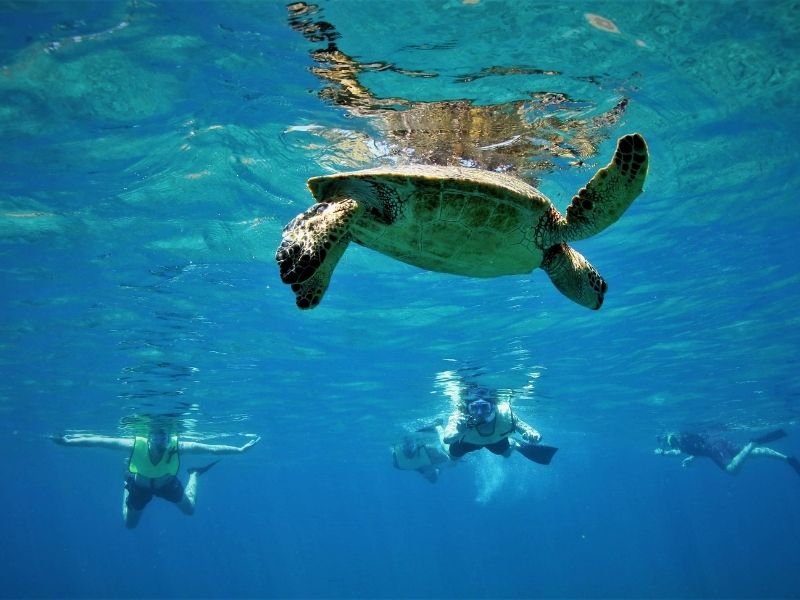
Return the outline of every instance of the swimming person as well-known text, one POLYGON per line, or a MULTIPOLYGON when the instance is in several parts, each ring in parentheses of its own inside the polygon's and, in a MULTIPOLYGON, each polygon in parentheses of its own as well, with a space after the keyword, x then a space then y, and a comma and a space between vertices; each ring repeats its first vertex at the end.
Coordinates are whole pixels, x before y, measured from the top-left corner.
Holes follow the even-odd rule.
POLYGON ((787 462, 800 476, 800 461, 795 457, 786 455, 762 445, 780 439, 787 435, 784 430, 779 429, 754 439, 743 445, 735 443, 724 438, 711 436, 705 433, 683 432, 671 432, 662 437, 663 447, 655 448, 654 453, 658 455, 671 456, 687 455, 682 461, 682 466, 687 466, 697 457, 705 457, 710 459, 722 470, 732 475, 738 473, 746 459, 752 456, 758 456, 778 459, 787 462))
POLYGON ((123 497, 123 518, 127 527, 131 529, 137 526, 143 510, 153 497, 157 496, 176 504, 184 514, 191 515, 195 511, 198 477, 219 461, 213 462, 203 467, 188 469, 189 477, 185 488, 177 477, 181 454, 235 454, 247 451, 259 441, 261 437, 256 437, 242 446, 214 445, 197 442, 179 440, 178 435, 163 428, 154 428, 149 431, 147 437, 121 438, 89 434, 80 434, 53 436, 53 441, 60 445, 117 449, 130 451, 123 497))
POLYGON ((451 459, 446 446, 442 444, 438 431, 435 427, 427 427, 412 433, 406 434, 401 442, 395 444, 392 448, 393 466, 401 470, 414 470, 424 477, 428 482, 435 483, 439 479, 441 465, 449 463, 451 459))
POLYGON ((459 394, 447 424, 443 430, 439 427, 442 443, 447 445, 451 458, 459 458, 470 452, 485 448, 493 453, 507 457, 515 450, 530 460, 540 464, 549 464, 558 448, 540 445, 541 437, 540 433, 515 415, 508 400, 499 401, 495 392, 482 388, 477 388, 478 393, 470 395, 464 398, 459 394), (512 434, 519 434, 520 439, 512 438, 512 434))

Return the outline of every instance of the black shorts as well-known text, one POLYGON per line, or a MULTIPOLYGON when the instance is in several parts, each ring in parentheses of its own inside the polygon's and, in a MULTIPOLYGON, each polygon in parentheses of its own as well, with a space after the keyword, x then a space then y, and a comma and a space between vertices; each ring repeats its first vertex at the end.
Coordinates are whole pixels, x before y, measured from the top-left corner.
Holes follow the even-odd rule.
POLYGON ((136 484, 133 475, 126 480, 125 486, 128 491, 127 504, 128 507, 136 510, 141 510, 149 503, 153 496, 157 496, 174 503, 180 502, 184 495, 184 490, 183 486, 176 476, 171 477, 166 483, 159 487, 143 487, 136 484))
POLYGON ((458 458, 468 453, 485 448, 494 454, 503 455, 507 453, 510 447, 510 443, 507 437, 493 444, 484 445, 474 444, 466 442, 456 442, 449 445, 449 452, 452 458, 458 458))

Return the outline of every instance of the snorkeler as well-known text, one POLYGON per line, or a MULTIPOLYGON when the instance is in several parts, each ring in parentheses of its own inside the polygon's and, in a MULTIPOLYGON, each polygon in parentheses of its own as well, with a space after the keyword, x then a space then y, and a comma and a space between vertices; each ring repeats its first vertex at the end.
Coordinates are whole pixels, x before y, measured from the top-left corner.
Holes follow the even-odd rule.
POLYGON ((506 400, 499 401, 495 392, 481 388, 476 388, 479 393, 462 399, 460 393, 445 428, 438 427, 442 443, 447 445, 451 458, 459 458, 470 452, 486 448, 492 453, 508 457, 515 450, 531 461, 545 465, 549 464, 558 449, 553 447, 540 445, 541 435, 538 431, 520 419, 513 413, 510 403, 506 400), (520 434, 521 439, 511 438, 515 433, 520 434))
POLYGON ((395 444, 392 448, 393 466, 401 470, 412 470, 417 472, 430 482, 435 483, 439 478, 441 466, 451 462, 447 447, 442 443, 436 427, 430 426, 405 435, 402 442, 395 444))
POLYGON ((138 525, 142 512, 154 495, 176 504, 184 514, 191 515, 195 511, 198 477, 212 467, 218 460, 199 468, 188 468, 189 478, 185 488, 177 477, 181 453, 192 454, 233 454, 245 452, 259 441, 261 437, 256 437, 242 446, 214 445, 188 441, 180 441, 175 433, 168 433, 163 427, 150 430, 147 437, 120 438, 90 434, 81 434, 54 436, 53 441, 59 445, 131 450, 123 497, 123 518, 127 527, 131 530, 138 525))
POLYGON ((781 439, 787 435, 784 430, 779 429, 751 440, 743 446, 723 438, 713 437, 705 433, 677 432, 668 433, 662 437, 663 447, 655 448, 654 453, 658 455, 671 456, 684 454, 689 455, 681 461, 682 466, 687 466, 697 457, 705 457, 710 459, 722 470, 732 475, 738 473, 746 459, 751 456, 758 456, 779 459, 787 462, 800 476, 800 462, 795 456, 788 456, 762 445, 781 439))

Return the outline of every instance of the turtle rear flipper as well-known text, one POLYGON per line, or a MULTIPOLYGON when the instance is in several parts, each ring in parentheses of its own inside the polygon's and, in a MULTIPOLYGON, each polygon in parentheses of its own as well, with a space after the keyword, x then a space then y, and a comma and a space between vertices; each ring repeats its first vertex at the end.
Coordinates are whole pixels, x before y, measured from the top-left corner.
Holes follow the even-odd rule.
POLYGON ((620 138, 612 161, 594 175, 587 185, 574 196, 566 212, 566 222, 561 229, 562 241, 570 241, 584 239, 598 233, 616 222, 641 192, 648 170, 648 149, 644 139, 640 134, 630 134, 620 138))
POLYGON ((351 239, 350 226, 362 208, 353 200, 345 199, 332 203, 318 203, 291 221, 284 229, 281 243, 276 252, 275 258, 279 266, 282 282, 292 285, 298 307, 305 309, 312 308, 318 304, 327 289, 333 271, 351 239))
POLYGON ((545 252, 541 266, 558 290, 567 297, 579 304, 595 310, 599 309, 602 305, 607 286, 605 281, 588 261, 579 253, 565 244, 558 244, 550 248, 545 252))

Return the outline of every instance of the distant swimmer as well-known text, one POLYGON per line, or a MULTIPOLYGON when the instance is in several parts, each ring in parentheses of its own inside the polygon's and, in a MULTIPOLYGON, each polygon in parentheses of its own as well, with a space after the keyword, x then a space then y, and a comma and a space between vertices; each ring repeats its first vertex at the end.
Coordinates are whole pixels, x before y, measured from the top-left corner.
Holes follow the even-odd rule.
POLYGON ((722 470, 733 475, 738 473, 746 459, 753 456, 767 457, 781 460, 787 462, 800 476, 800 462, 795 456, 788 456, 762 445, 781 439, 787 435, 784 430, 778 429, 751 440, 744 445, 735 443, 727 439, 710 435, 706 433, 684 432, 671 432, 662 436, 662 446, 654 450, 656 455, 671 456, 687 455, 682 462, 682 466, 687 466, 697 457, 705 457, 710 459, 722 470))
POLYGON ((401 470, 412 470, 417 472, 430 482, 434 483, 438 481, 442 466, 451 462, 447 447, 442 443, 436 427, 430 426, 419 430, 415 432, 406 434, 401 442, 396 443, 392 448, 393 466, 401 470))
POLYGON ((53 441, 59 445, 106 448, 130 451, 123 497, 123 516, 126 526, 131 530, 138 525, 142 512, 154 495, 176 504, 184 514, 191 515, 195 511, 198 477, 212 467, 218 460, 199 468, 188 468, 189 478, 185 488, 177 477, 181 454, 235 454, 247 451, 261 439, 257 436, 242 446, 216 445, 179 440, 178 435, 163 428, 152 428, 146 437, 121 438, 89 434, 78 434, 54 436, 53 441))

